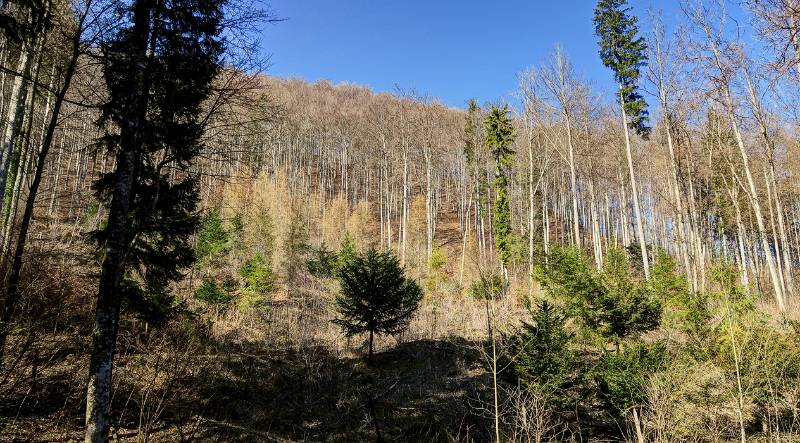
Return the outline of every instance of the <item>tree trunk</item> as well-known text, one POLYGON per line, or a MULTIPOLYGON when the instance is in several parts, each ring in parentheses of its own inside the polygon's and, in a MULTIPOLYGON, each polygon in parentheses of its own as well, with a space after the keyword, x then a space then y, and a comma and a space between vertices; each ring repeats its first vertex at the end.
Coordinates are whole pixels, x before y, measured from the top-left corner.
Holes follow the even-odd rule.
POLYGON ((370 365, 372 364, 373 352, 374 335, 374 331, 370 328, 369 334, 368 355, 368 364, 370 365))
POLYGON ((565 119, 566 119, 568 154, 568 162, 570 177, 571 204, 572 214, 574 240, 576 248, 581 249, 581 244, 579 226, 578 203, 578 199, 577 182, 574 155, 574 149, 572 139, 570 118, 568 114, 566 114, 565 119))
POLYGON ((96 308, 92 353, 89 368, 89 381, 87 390, 86 427, 85 442, 90 443, 106 442, 109 429, 109 414, 111 394, 113 361, 119 320, 120 298, 120 284, 124 276, 126 256, 130 241, 128 219, 133 197, 133 187, 137 173, 136 169, 142 126, 145 121, 148 97, 145 72, 147 68, 147 52, 151 29, 151 14, 155 4, 153 0, 137 0, 133 7, 133 26, 131 40, 131 50, 134 60, 130 65, 129 74, 135 81, 126 100, 129 111, 120 126, 120 143, 116 164, 115 183, 109 211, 105 247, 96 308))
POLYGON ((620 96, 620 101, 623 121, 626 155, 630 178, 634 214, 636 221, 636 227, 637 235, 642 257, 645 279, 649 280, 650 276, 649 269, 649 260, 644 233, 643 223, 639 200, 639 196, 633 162, 628 122, 623 100, 620 96))
POLYGON ((38 36, 34 36, 31 43, 23 46, 18 64, 22 69, 18 71, 23 75, 16 76, 12 89, 10 103, 8 109, 9 118, 3 140, 2 152, 0 154, 0 210, 4 209, 4 198, 9 168, 15 145, 22 130, 25 113, 25 108, 27 97, 30 92, 29 87, 30 82, 22 77, 30 77, 33 67, 34 55, 37 45, 38 36))

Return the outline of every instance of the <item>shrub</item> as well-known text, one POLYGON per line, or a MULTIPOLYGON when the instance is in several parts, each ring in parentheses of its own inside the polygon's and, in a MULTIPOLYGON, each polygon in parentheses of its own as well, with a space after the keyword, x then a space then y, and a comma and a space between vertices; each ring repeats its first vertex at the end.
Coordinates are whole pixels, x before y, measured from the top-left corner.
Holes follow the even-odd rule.
POLYGON ((640 406, 646 402, 648 378, 657 371, 664 368, 668 360, 668 355, 664 344, 657 342, 652 344, 637 343, 625 347, 621 352, 606 352, 600 359, 593 372, 599 396, 606 406, 609 412, 619 418, 623 418, 631 408, 640 406))
POLYGON ((539 266, 535 272, 535 276, 552 299, 565 303, 571 314, 580 319, 586 328, 598 334, 607 340, 618 344, 626 338, 633 337, 656 328, 659 324, 661 315, 661 304, 652 296, 651 289, 646 282, 632 272, 628 260, 622 251, 613 249, 608 251, 602 272, 594 272, 588 258, 576 248, 555 248, 548 258, 549 264, 545 267, 539 266))
POLYGON ((602 290, 599 279, 592 270, 588 260, 585 255, 575 248, 554 247, 547 256, 547 265, 538 265, 534 271, 534 277, 540 284, 550 298, 559 303, 565 304, 571 314, 582 319, 586 319, 585 308, 585 301, 590 293, 602 290))
POLYGON ((310 248, 310 257, 305 265, 312 276, 319 278, 330 278, 335 276, 338 268, 338 258, 337 254, 329 250, 324 242, 317 248, 310 248))
POLYGON ((196 298, 209 304, 226 304, 231 301, 232 297, 218 286, 215 280, 210 277, 205 277, 202 283, 195 292, 195 296, 196 298))
POLYGON ((661 305, 652 295, 646 282, 634 277, 631 272, 629 262, 622 251, 611 249, 607 254, 602 273, 603 290, 589 293, 586 302, 591 323, 596 325, 602 336, 617 343, 629 337, 635 337, 642 333, 655 329, 660 324, 661 310, 661 305))

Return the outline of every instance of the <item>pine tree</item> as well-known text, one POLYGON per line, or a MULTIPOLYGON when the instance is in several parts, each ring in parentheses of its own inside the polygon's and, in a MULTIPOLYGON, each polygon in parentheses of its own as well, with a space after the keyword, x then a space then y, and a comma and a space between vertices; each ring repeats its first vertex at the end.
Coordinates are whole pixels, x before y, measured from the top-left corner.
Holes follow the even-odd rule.
POLYGON ((566 326, 567 317, 555 305, 543 300, 534 309, 529 310, 532 322, 523 322, 521 332, 511 337, 500 366, 511 368, 509 375, 513 375, 513 382, 519 382, 539 395, 551 406, 562 408, 569 403, 571 389, 579 385, 580 379, 578 372, 580 360, 576 352, 570 349, 570 343, 573 334, 567 331, 566 326))
POLYGON ((640 70, 646 62, 646 52, 647 47, 643 38, 639 37, 636 17, 629 14, 630 9, 627 5, 627 0, 599 0, 595 12, 594 20, 596 33, 600 38, 600 56, 604 65, 614 71, 614 76, 619 88, 619 102, 621 109, 627 161, 637 235, 645 278, 649 280, 649 260, 639 199, 639 193, 635 174, 629 129, 633 129, 644 138, 649 134, 647 104, 638 91, 638 83, 640 76, 640 70))
POLYGON ((202 218, 199 229, 196 236, 196 256, 198 260, 207 260, 214 262, 227 252, 229 238, 229 234, 220 215, 218 210, 212 209, 202 218))
POLYGON ((615 80, 619 87, 619 97, 628 119, 629 127, 645 137, 651 129, 647 125, 649 120, 646 101, 638 91, 638 84, 640 77, 640 70, 646 63, 647 58, 646 54, 647 46, 644 38, 638 36, 637 18, 629 14, 630 9, 627 5, 627 0, 599 0, 595 12, 594 20, 596 33, 600 38, 600 56, 604 65, 614 71, 615 80))
POLYGON ((514 140, 514 130, 512 122, 509 116, 507 107, 499 108, 493 107, 485 122, 486 134, 485 145, 493 154, 496 166, 494 186, 496 195, 494 211, 494 221, 493 228, 498 252, 501 263, 501 268, 506 284, 508 279, 507 266, 512 253, 513 240, 512 236, 510 203, 509 190, 509 171, 513 164, 513 156, 514 152, 511 147, 514 140))
POLYGON ((388 334, 397 333, 406 328, 418 306, 423 294, 422 290, 414 280, 406 277, 397 257, 390 252, 378 252, 373 247, 365 253, 358 255, 343 264, 338 274, 341 286, 341 293, 336 300, 339 316, 334 322, 343 328, 347 336, 369 331, 369 349, 368 360, 372 361, 374 335, 378 333, 388 334))
POLYGON ((662 311, 661 304, 654 296, 650 285, 636 276, 632 271, 628 260, 623 251, 616 249, 609 250, 601 273, 594 271, 588 258, 576 248, 555 248, 548 257, 548 266, 537 268, 535 275, 551 298, 565 303, 571 314, 581 319, 584 326, 595 332, 608 341, 619 345, 623 341, 654 329, 659 325, 662 311))
MULTIPOLYGON (((201 147, 200 138, 203 132, 202 105, 211 92, 211 84, 221 68, 222 40, 220 36, 223 0, 173 0, 166 2, 138 0, 125 7, 130 18, 102 46, 103 71, 109 98, 102 108, 100 123, 106 131, 99 144, 116 155, 116 168, 94 183, 97 197, 108 206, 108 222, 104 228, 94 233, 93 237, 104 252, 97 302, 87 397, 86 442, 105 442, 108 434, 113 362, 121 303, 132 286, 141 294, 166 294, 169 283, 181 277, 183 269, 191 264, 195 257, 189 240, 199 224, 196 209, 198 198, 196 177, 188 172, 201 147)), ((147 296, 138 302, 147 302, 147 296)))

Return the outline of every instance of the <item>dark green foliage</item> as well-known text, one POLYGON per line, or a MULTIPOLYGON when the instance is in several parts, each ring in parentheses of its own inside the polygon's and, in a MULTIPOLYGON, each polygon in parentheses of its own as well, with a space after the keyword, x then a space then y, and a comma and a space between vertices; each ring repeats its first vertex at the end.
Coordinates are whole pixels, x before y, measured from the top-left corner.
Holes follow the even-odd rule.
POLYGON ((406 277, 398 259, 390 252, 378 252, 373 247, 365 253, 355 256, 341 267, 338 275, 341 286, 341 293, 336 299, 339 316, 334 322, 343 328, 347 336, 365 332, 370 332, 369 353, 371 359, 373 335, 377 333, 390 334, 400 332, 407 327, 424 293, 415 281, 406 277))
POLYGON ((358 256, 358 248, 348 232, 341 244, 338 252, 330 251, 323 242, 318 248, 310 247, 310 257, 306 263, 308 271, 314 276, 318 278, 330 278, 337 277, 339 270, 358 256))
POLYGON ((496 196, 494 211, 494 221, 493 226, 499 257, 504 266, 508 265, 512 252, 512 234, 511 221, 510 198, 508 193, 509 181, 508 177, 510 169, 513 165, 513 156, 514 152, 511 147, 514 140, 514 129, 513 124, 509 116, 507 107, 501 108, 493 107, 485 122, 485 128, 486 132, 485 145, 493 154, 496 166, 494 187, 496 196))
POLYGON ((226 304, 230 302, 232 298, 231 295, 219 287, 214 279, 210 277, 205 277, 202 283, 195 292, 195 296, 196 298, 209 304, 226 304))
POLYGON ((573 314, 580 314, 587 294, 599 290, 600 285, 588 258, 576 248, 564 247, 554 247, 547 256, 547 267, 543 263, 534 268, 534 277, 552 299, 567 305, 573 314))
POLYGON ((627 259, 622 251, 613 249, 608 251, 603 270, 599 273, 593 270, 587 257, 574 248, 554 248, 548 259, 547 267, 538 267, 534 275, 553 299, 566 303, 571 313, 582 320, 585 327, 598 333, 607 340, 617 343, 629 337, 635 337, 644 332, 654 329, 659 325, 661 313, 661 305, 653 296, 647 283, 632 273, 627 259))
POLYGON ((629 14, 631 8, 627 6, 627 0, 599 0, 594 13, 595 32, 600 39, 600 56, 604 65, 614 71, 615 79, 619 86, 620 99, 628 119, 629 127, 644 137, 649 133, 647 103, 638 91, 638 83, 640 76, 640 70, 646 63, 647 58, 646 54, 647 46, 643 37, 638 36, 637 18, 629 14))
POLYGON ((652 295, 645 281, 635 278, 631 273, 628 259, 621 251, 612 249, 608 251, 602 273, 602 281, 604 290, 595 293, 587 299, 589 310, 602 335, 613 341, 618 342, 630 336, 634 337, 658 327, 661 315, 661 305, 652 295))
POLYGON ((688 283, 685 276, 679 274, 676 261, 664 251, 659 251, 657 255, 651 271, 651 278, 649 282, 650 287, 654 295, 665 303, 678 303, 688 298, 689 290, 688 283))
POLYGON ((194 263, 195 252, 190 243, 197 226, 198 181, 190 166, 200 151, 206 110, 203 104, 212 91, 212 83, 221 68, 223 40, 220 36, 223 2, 215 0, 172 0, 167 2, 124 4, 119 12, 137 15, 142 23, 157 23, 146 36, 148 50, 142 53, 142 30, 129 25, 118 28, 101 45, 98 54, 102 66, 108 100, 101 106, 100 124, 106 133, 100 138, 99 145, 118 157, 118 168, 100 177, 93 186, 98 200, 112 208, 111 197, 127 199, 115 208, 126 208, 122 214, 117 212, 113 231, 110 224, 93 233, 92 238, 103 248, 114 235, 113 241, 126 245, 125 262, 121 272, 131 282, 138 282, 154 304, 165 304, 162 298, 171 282, 182 278, 182 270, 194 263), (124 170, 121 177, 117 176, 120 165, 132 165, 124 170))
POLYGON ((463 148, 467 163, 470 166, 474 164, 476 160, 476 156, 477 148, 476 144, 478 127, 478 117, 480 110, 480 108, 475 100, 471 99, 468 103, 467 114, 465 118, 464 135, 464 148, 463 148))
POLYGON ((202 219, 197 233, 196 244, 196 254, 198 259, 203 260, 207 259, 212 261, 220 257, 228 252, 229 232, 224 228, 224 223, 217 209, 210 209, 202 219))
POLYGON ((560 310, 550 303, 544 301, 539 303, 536 310, 529 311, 533 321, 523 323, 522 330, 509 339, 509 344, 500 361, 500 368, 509 368, 508 372, 504 374, 506 378, 510 377, 514 383, 519 382, 527 388, 535 391, 549 406, 561 409, 568 405, 572 397, 572 390, 581 384, 579 373, 580 359, 576 352, 570 349, 570 342, 573 336, 565 328, 566 317, 560 310))
POLYGON ((179 302, 164 288, 159 286, 153 287, 149 287, 138 283, 129 279, 124 279, 121 285, 122 303, 124 308, 131 309, 139 319, 151 324, 155 324, 162 323, 174 317, 184 310, 185 307, 183 302, 179 302))
POLYGON ((338 255, 328 249, 324 242, 318 248, 310 247, 310 257, 306 264, 309 273, 315 277, 320 278, 330 278, 335 276, 338 268, 338 255))
POLYGON ((623 418, 631 408, 642 405, 646 399, 646 384, 650 375, 666 367, 669 360, 669 356, 664 345, 658 342, 652 344, 636 343, 626 347, 620 352, 605 352, 592 373, 597 386, 599 396, 611 413, 618 418, 623 418))
POLYGON ((245 281, 245 290, 258 295, 269 295, 274 291, 275 287, 274 275, 270 265, 259 253, 245 262, 240 269, 240 275, 245 281))

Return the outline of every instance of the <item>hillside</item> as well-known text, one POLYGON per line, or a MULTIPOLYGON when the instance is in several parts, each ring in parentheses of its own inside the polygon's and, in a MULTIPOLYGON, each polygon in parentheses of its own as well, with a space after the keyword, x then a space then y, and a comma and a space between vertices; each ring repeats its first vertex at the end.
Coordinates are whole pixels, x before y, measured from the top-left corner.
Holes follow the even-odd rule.
POLYGON ((598 0, 593 20, 599 58, 615 85, 610 93, 583 76, 559 45, 542 61, 518 74, 515 94, 488 103, 469 100, 462 109, 410 88, 383 92, 349 82, 309 81, 264 74, 258 34, 264 26, 283 22, 253 5, 211 1, 53 2, 17 0, 0 5, 0 269, 0 441, 330 441, 493 442, 598 441, 796 441, 800 430, 800 306, 797 301, 800 255, 800 145, 798 141, 798 9, 782 0, 739 3, 747 24, 704 1, 682 3, 678 24, 638 15, 624 0, 598 0))

